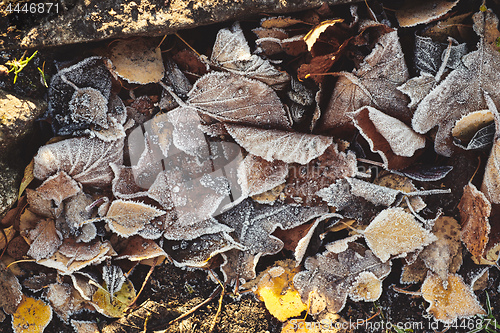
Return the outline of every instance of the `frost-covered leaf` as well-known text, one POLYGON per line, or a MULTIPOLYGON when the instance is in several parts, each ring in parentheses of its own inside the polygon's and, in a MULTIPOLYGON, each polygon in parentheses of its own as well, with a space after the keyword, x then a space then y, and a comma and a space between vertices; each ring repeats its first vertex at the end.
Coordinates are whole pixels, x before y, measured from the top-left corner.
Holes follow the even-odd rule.
POLYGON ((244 252, 236 250, 232 250, 223 254, 226 260, 222 267, 223 272, 225 277, 225 281, 232 283, 238 279, 249 280, 255 277, 255 266, 262 255, 274 254, 280 251, 283 247, 283 242, 277 238, 271 235, 277 227, 284 230, 293 228, 327 212, 327 208, 323 206, 314 207, 310 208, 276 203, 272 206, 256 204, 252 199, 246 199, 240 204, 218 216, 218 220, 232 228, 235 240, 247 248, 244 252))
POLYGON ((261 23, 260 23, 263 28, 285 28, 300 23, 304 23, 304 22, 298 19, 291 17, 279 16, 275 16, 273 17, 265 17, 261 19, 261 23))
POLYGON ((408 125, 393 117, 389 116, 374 108, 367 106, 357 111, 352 115, 354 123, 362 135, 368 142, 372 151, 380 155, 386 168, 393 169, 401 169, 410 165, 414 159, 409 158, 414 156, 416 152, 425 147, 425 136, 414 132, 408 125))
POLYGON ((26 191, 26 196, 29 207, 32 212, 44 217, 56 218, 60 216, 63 210, 63 205, 55 206, 53 205, 51 200, 45 199, 38 191, 27 188, 26 191))
POLYGON ((473 150, 484 149, 490 146, 494 142, 495 132, 495 124, 491 124, 484 127, 477 131, 469 142, 466 147, 465 145, 454 143, 458 146, 466 150, 473 150))
POLYGON ((471 183, 469 183, 464 188, 463 194, 458 207, 460 213, 462 226, 461 233, 461 238, 470 253, 477 258, 483 257, 489 239, 489 235, 491 228, 489 221, 492 207, 485 195, 481 192, 471 183))
POLYGON ((321 203, 321 199, 316 194, 319 190, 332 184, 339 179, 354 176, 357 171, 357 163, 355 155, 351 152, 346 153, 339 152, 336 144, 332 144, 322 155, 305 165, 295 164, 290 164, 289 169, 289 174, 284 192, 288 202, 297 203, 307 205, 315 205, 321 203))
POLYGON ((109 128, 107 115, 108 107, 107 108, 108 101, 99 90, 89 87, 76 89, 68 105, 68 107, 71 113, 71 119, 76 122, 95 124, 105 129, 109 128))
POLYGON ((94 333, 99 330, 99 328, 96 322, 80 320, 71 319, 70 321, 71 325, 75 331, 77 333, 94 333))
POLYGON ((81 186, 64 171, 60 171, 52 176, 46 179, 36 190, 44 199, 49 200, 53 200, 58 207, 62 202, 62 201, 75 195, 81 191, 81 186))
POLYGON ((60 171, 64 171, 75 180, 85 185, 102 186, 108 185, 113 178, 113 172, 109 163, 123 164, 123 140, 119 140, 112 142, 104 142, 95 138, 91 139, 83 137, 79 137, 65 140, 43 146, 39 149, 37 154, 34 158, 34 174, 36 178, 43 180, 60 171))
POLYGON ((87 301, 83 299, 76 289, 71 285, 63 283, 54 283, 46 286, 46 298, 49 302, 53 310, 58 316, 62 320, 66 323, 69 323, 70 316, 76 313, 78 313, 84 310, 92 310, 93 308, 87 301))
POLYGON ((160 46, 155 47, 154 41, 141 38, 135 38, 128 40, 121 40, 112 45, 110 58, 113 64, 115 72, 121 77, 131 83, 144 84, 157 82, 163 79, 164 69, 160 46))
POLYGON ((274 91, 265 84, 258 81, 249 79, 242 76, 229 73, 212 72, 198 79, 189 94, 188 104, 194 107, 200 112, 220 121, 260 127, 270 127, 280 129, 290 129, 291 124, 280 100, 274 91))
POLYGON ((97 311, 106 316, 112 318, 119 318, 125 316, 125 311, 135 298, 136 296, 136 292, 132 283, 130 280, 126 279, 126 280, 122 285, 121 289, 117 291, 112 295, 110 293, 107 288, 105 282, 102 287, 97 289, 97 290, 92 297, 92 300, 96 307, 97 311))
POLYGON ((138 134, 140 137, 129 135, 128 139, 129 145, 130 160, 131 160, 133 174, 135 183, 139 186, 145 189, 149 188, 153 183, 159 173, 163 170, 162 161, 163 156, 161 151, 159 151, 157 146, 153 144, 148 132, 144 133, 138 128, 132 134, 138 134), (137 154, 133 151, 137 148, 138 142, 136 141, 144 142, 143 150, 140 151, 140 155, 136 158, 137 154))
POLYGON ((349 291, 349 297, 354 301, 358 301, 373 302, 379 299, 382 293, 382 281, 372 272, 368 271, 364 271, 359 274, 351 287, 349 291))
POLYGON ((72 109, 69 104, 75 93, 75 89, 71 84, 83 89, 92 88, 99 92, 106 101, 110 97, 111 89, 111 74, 108 68, 110 64, 109 60, 101 57, 89 57, 70 67, 63 69, 53 76, 48 91, 48 99, 49 103, 46 115, 52 118, 52 127, 58 135, 82 135, 90 128, 92 124, 84 119, 87 117, 80 118, 76 123, 71 113, 72 109))
MULTIPOLYGON (((66 202, 64 207, 65 211, 65 215, 66 225, 64 228, 60 228, 64 234, 68 232, 74 234, 79 226, 85 221, 92 217, 92 209, 88 209, 93 202, 92 197, 87 194, 81 192, 75 196, 71 198, 66 202)), ((63 236, 67 236, 66 234, 63 236)))
POLYGON ((421 249, 438 239, 427 230, 423 228, 413 215, 407 213, 401 208, 387 208, 377 215, 367 228, 363 232, 366 242, 375 255, 385 262, 393 256, 405 256, 409 253, 417 249, 421 249))
POLYGON ((288 173, 288 165, 281 161, 277 160, 269 162, 258 156, 252 154, 248 154, 239 166, 237 170, 238 178, 238 182, 241 187, 243 197, 251 196, 265 192, 274 188, 279 185, 284 183, 288 173))
POLYGON ((307 258, 304 265, 306 270, 295 275, 294 280, 294 285, 302 296, 303 302, 310 304, 310 310, 311 314, 316 314, 327 308, 329 312, 339 312, 344 306, 350 289, 356 285, 357 280, 361 273, 366 272, 372 272, 380 281, 390 273, 391 267, 390 263, 383 263, 370 251, 360 245, 358 246, 351 246, 346 250, 338 254, 327 251, 321 254, 307 258), (320 306, 316 304, 318 298, 312 298, 311 295, 315 293, 320 296, 319 300, 323 299, 326 301, 324 305, 320 306))
POLYGON ((455 0, 451 1, 447 0, 442 0, 440 1, 432 1, 410 2, 406 2, 406 5, 396 11, 396 17, 401 27, 411 27, 420 24, 428 23, 441 17, 451 10, 460 0, 455 0))
POLYGON ((193 109, 185 107, 179 107, 167 113, 167 118, 173 126, 172 138, 175 146, 180 150, 190 155, 205 158, 210 154, 207 141, 203 132, 199 127, 202 122, 197 112, 193 109))
POLYGON ((409 124, 412 115, 407 106, 408 101, 405 95, 395 88, 407 81, 409 76, 396 30, 385 34, 380 37, 377 44, 370 54, 365 58, 359 69, 352 73, 341 72, 328 106, 323 116, 323 122, 320 127, 321 130, 327 130, 339 126, 350 123, 349 113, 353 112, 364 106, 372 106, 389 115, 409 124))
POLYGON ((243 32, 238 22, 236 22, 231 29, 222 29, 218 32, 210 60, 215 64, 231 72, 259 80, 271 86, 276 86, 278 89, 285 85, 290 79, 289 75, 285 72, 277 70, 269 61, 251 53, 243 32))
POLYGON ((418 181, 434 181, 442 179, 450 172, 453 170, 453 166, 444 166, 414 165, 399 171, 396 173, 418 181))
POLYGON ((42 333, 52 319, 52 308, 47 304, 44 301, 23 295, 22 300, 12 317, 12 326, 14 333, 23 333, 27 332, 34 333, 42 333))
POLYGON ((328 147, 332 145, 333 141, 331 137, 301 133, 262 129, 257 128, 226 124, 225 127, 238 144, 251 153, 261 157, 270 162, 276 159, 289 163, 307 164, 312 160, 322 155, 328 147))
POLYGON ((163 249, 154 241, 137 236, 131 236, 127 241, 125 249, 119 253, 119 256, 115 259, 127 259, 134 262, 139 261, 144 261, 155 258, 159 258, 158 262, 160 262, 168 256, 163 249))
POLYGON ((410 79, 400 86, 397 89, 408 96, 411 101, 408 105, 409 108, 417 107, 420 102, 426 97, 437 84, 434 76, 428 73, 424 72, 419 76, 410 79))
POLYGON ((114 177, 112 183, 112 190, 113 194, 116 198, 123 199, 132 199, 147 196, 147 193, 143 187, 137 185, 133 167, 124 166, 112 163, 110 165, 114 173, 114 177))
POLYGON ((473 136, 477 133, 477 131, 494 122, 494 116, 491 110, 480 110, 479 111, 475 111, 461 117, 455 124, 452 130, 453 137, 463 142, 467 142, 471 140, 473 136))
POLYGON ((489 94, 485 93, 485 99, 489 110, 493 113, 495 120, 495 134, 493 146, 490 152, 484 174, 481 190, 489 201, 494 204, 500 204, 500 115, 494 102, 489 94))
POLYGON ((421 288, 422 296, 431 305, 426 309, 436 319, 445 323, 451 323, 457 319, 471 317, 477 315, 486 315, 486 311, 480 305, 470 286, 466 285, 461 277, 456 274, 449 274, 447 278, 447 288, 443 288, 443 281, 436 274, 429 273, 421 288))
POLYGON ((428 268, 435 273, 444 281, 446 281, 455 257, 461 249, 460 230, 460 226, 456 220, 450 217, 441 216, 436 220, 432 230, 433 234, 437 237, 436 241, 425 247, 419 256, 428 268))
POLYGON ((111 230, 112 230, 122 237, 128 237, 133 235, 145 227, 145 225, 155 218, 165 214, 165 211, 164 211, 143 203, 131 201, 127 201, 119 199, 112 202, 110 207, 104 219, 108 224, 111 230))
POLYGON ((37 225, 35 229, 29 231, 28 236, 32 242, 29 250, 27 254, 36 260, 44 259, 53 255, 57 250, 62 243, 62 236, 60 232, 56 228, 55 223, 53 219, 45 219, 40 221, 37 225))
POLYGON ((0 263, 0 308, 3 308, 3 311, 8 314, 12 314, 15 313, 18 306, 22 299, 23 295, 21 291, 21 286, 17 278, 10 270, 6 269, 3 263, 0 263))
POLYGON ((114 265, 103 265, 103 271, 102 276, 105 283, 110 294, 111 302, 113 298, 114 293, 118 291, 122 288, 123 284, 126 280, 126 278, 123 273, 122 269, 118 266, 114 265))
POLYGON ((486 43, 489 34, 497 28, 498 18, 490 10, 479 12, 474 15, 474 28, 480 37, 478 45, 478 50, 471 52, 462 58, 464 66, 458 68, 453 71, 428 95, 420 103, 412 119, 412 125, 415 131, 422 133, 428 132, 432 127, 439 126, 435 141, 435 151, 442 155, 450 156, 454 150, 451 133, 456 121, 470 112, 485 109, 487 105, 483 91, 489 93, 493 101, 500 101, 500 93, 495 84, 500 80, 500 55, 497 50, 486 43))

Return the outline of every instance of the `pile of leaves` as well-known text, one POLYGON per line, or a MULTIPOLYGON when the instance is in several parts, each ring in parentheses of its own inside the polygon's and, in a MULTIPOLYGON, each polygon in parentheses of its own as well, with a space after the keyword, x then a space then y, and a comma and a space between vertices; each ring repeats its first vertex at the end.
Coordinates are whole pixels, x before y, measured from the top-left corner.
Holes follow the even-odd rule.
POLYGON ((2 221, 0 280, 0 308, 11 317, 14 332, 42 332, 55 314, 80 332, 98 329, 96 323, 71 318, 82 311, 96 311, 110 318, 121 318, 134 309, 138 293, 129 278, 137 264, 156 266, 167 260, 177 266, 206 270, 210 277, 236 293, 252 290, 278 320, 285 322, 306 312, 315 320, 338 317, 347 300, 373 302, 381 297, 383 280, 390 274, 394 261, 403 266, 399 283, 415 285, 416 293, 429 303, 427 312, 438 321, 449 324, 458 319, 487 314, 474 293, 487 278, 490 268, 499 269, 500 227, 500 91, 494 87, 500 80, 498 17, 483 4, 476 13, 457 14, 451 11, 459 1, 442 1, 432 9, 404 7, 395 12, 399 31, 381 8, 351 6, 341 19, 325 6, 300 18, 278 17, 264 18, 254 30, 254 52, 238 22, 219 31, 208 56, 178 44, 163 54, 161 42, 147 39, 116 41, 87 58, 62 68, 52 77, 48 91, 49 108, 43 119, 50 125, 55 136, 39 150, 26 170, 18 204, 2 221), (412 26, 426 24, 414 32, 414 69, 409 70, 398 33, 412 26), (281 251, 289 258, 260 273, 256 271, 258 262, 281 251), (463 157, 473 161, 462 177, 455 167, 463 157), (464 259, 473 259, 476 270, 460 271, 464 259))

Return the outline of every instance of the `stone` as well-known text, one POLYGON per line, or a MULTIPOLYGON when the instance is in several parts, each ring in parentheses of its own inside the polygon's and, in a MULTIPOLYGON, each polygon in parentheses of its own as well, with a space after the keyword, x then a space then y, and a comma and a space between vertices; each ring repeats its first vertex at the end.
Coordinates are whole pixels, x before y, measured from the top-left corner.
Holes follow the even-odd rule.
POLYGON ((62 1, 52 8, 52 13, 38 25, 32 26, 19 26, 8 33, 0 36, 0 50, 20 48, 39 48, 43 46, 54 46, 95 41, 114 38, 125 38, 138 35, 159 36, 171 34, 179 30, 231 20, 238 20, 262 13, 283 13, 306 10, 319 7, 324 3, 331 5, 360 2, 361 0, 257 0, 206 0, 202 1, 193 0, 77 0, 75 1, 62 1))
POLYGON ((22 178, 23 170, 16 165, 12 166, 5 162, 0 159, 0 219, 6 214, 9 209, 13 206, 17 199, 20 182, 22 178))

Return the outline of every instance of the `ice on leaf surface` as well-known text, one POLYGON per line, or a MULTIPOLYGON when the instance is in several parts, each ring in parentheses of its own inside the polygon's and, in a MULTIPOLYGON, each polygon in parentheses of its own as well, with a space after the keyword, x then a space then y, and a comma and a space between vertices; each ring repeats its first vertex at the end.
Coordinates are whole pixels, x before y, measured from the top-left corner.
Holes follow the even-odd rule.
POLYGON ((495 122, 495 133, 493 146, 490 152, 486 166, 482 184, 481 185, 481 190, 489 201, 494 204, 500 204, 500 114, 495 103, 489 94, 485 92, 484 95, 489 111, 491 111, 494 116, 495 122))
POLYGON ((250 127, 226 124, 225 126, 229 133, 241 147, 253 154, 261 157, 267 161, 271 162, 276 159, 288 163, 292 163, 307 164, 312 160, 322 155, 328 147, 332 145, 333 139, 330 137, 308 134, 250 127))
POLYGON ((33 172, 35 177, 43 180, 60 171, 64 171, 75 180, 84 185, 104 186, 110 183, 114 175, 109 163, 121 165, 123 161, 123 140, 119 140, 112 142, 104 142, 95 138, 77 137, 79 138, 72 138, 43 146, 39 149, 37 154, 34 158, 34 168, 33 172))
POLYGON ((358 301, 373 302, 379 299, 382 293, 382 281, 372 272, 368 271, 364 271, 359 274, 349 291, 349 297, 354 301, 358 301))
POLYGON ((326 206, 310 207, 312 208, 276 203, 273 205, 264 205, 258 204, 250 199, 246 199, 238 205, 231 209, 221 214, 217 218, 220 222, 230 227, 234 230, 232 234, 235 240, 245 247, 245 251, 232 250, 223 254, 226 259, 226 263, 222 267, 225 277, 225 281, 232 282, 238 279, 250 280, 255 277, 255 266, 261 255, 275 254, 283 248, 283 242, 277 238, 271 235, 278 227, 283 230, 290 229, 307 222, 313 218, 325 214, 327 210, 326 206))
POLYGON ((108 101, 99 90, 89 87, 78 88, 73 95, 69 103, 68 107, 71 113, 72 120, 76 122, 86 122, 91 124, 95 124, 103 128, 107 129, 108 127, 107 115, 108 107, 107 108, 108 101))
POLYGON ((60 171, 52 176, 46 179, 36 190, 44 199, 49 200, 53 200, 58 207, 62 202, 62 201, 75 195, 81 191, 81 186, 72 178, 64 171, 60 171))
POLYGON ((238 22, 236 22, 231 29, 221 29, 218 33, 213 48, 212 54, 210 59, 215 64, 231 72, 249 77, 263 82, 271 86, 275 86, 279 88, 285 85, 290 79, 289 75, 285 72, 277 70, 269 61, 251 53, 249 47, 242 30, 238 22))
POLYGON ((136 292, 132 283, 129 279, 126 279, 121 288, 112 295, 108 289, 107 285, 104 282, 102 287, 98 288, 92 297, 92 301, 95 306, 97 311, 106 316, 112 318, 119 318, 125 316, 125 311, 135 298, 136 296, 136 292))
POLYGON ((61 320, 68 324, 71 315, 81 312, 84 310, 93 310, 93 307, 85 300, 81 296, 77 290, 71 285, 63 283, 54 283, 47 286, 46 291, 46 297, 50 304, 53 310, 61 320))
POLYGON ((173 130, 172 137, 174 145, 180 150, 190 155, 205 158, 209 155, 208 145, 204 134, 199 126, 202 122, 198 114, 194 109, 183 107, 179 107, 167 113, 167 118, 173 126, 173 130))
POLYGON ((451 323, 456 320, 462 318, 471 317, 477 315, 486 315, 486 311, 481 307, 473 292, 471 287, 465 284, 461 276, 454 274, 447 275, 447 288, 443 288, 443 281, 436 274, 429 273, 421 287, 422 297, 431 305, 426 309, 436 319, 445 323, 451 323))
POLYGON ((40 221, 37 225, 35 229, 31 230, 27 233, 29 238, 32 242, 29 250, 27 254, 36 260, 44 259, 53 255, 57 250, 62 243, 62 235, 59 230, 56 229, 55 223, 53 219, 45 219, 40 221))
POLYGON ((127 166, 119 165, 112 163, 110 165, 114 173, 114 177, 112 183, 112 190, 113 194, 116 198, 123 199, 132 199, 147 196, 147 193, 142 186, 137 185, 135 176, 133 168, 127 166))
POLYGON ((387 208, 381 212, 373 219, 368 227, 364 230, 363 234, 367 244, 376 256, 384 262, 388 261, 393 256, 406 256, 406 254, 417 249, 421 249, 425 246, 437 240, 437 237, 427 230, 423 228, 413 215, 404 211, 402 208, 387 208))
POLYGON ((122 288, 123 284, 126 280, 126 278, 123 273, 122 269, 118 266, 112 264, 108 265, 103 265, 103 271, 102 276, 103 280, 106 284, 108 290, 110 294, 111 300, 112 302, 114 293, 118 291, 122 288))
POLYGON ((6 269, 3 263, 0 263, 0 308, 3 308, 3 311, 8 314, 12 314, 15 313, 18 306, 22 299, 23 295, 21 290, 21 286, 17 278, 10 270, 6 269))
POLYGON ((249 153, 240 164, 237 170, 238 180, 244 197, 263 193, 274 188, 279 185, 284 183, 288 174, 288 165, 284 162, 276 160, 269 162, 258 156, 249 153))
POLYGON ((141 261, 155 258, 159 258, 160 263, 167 255, 163 249, 153 240, 145 239, 139 236, 131 236, 127 241, 125 249, 119 253, 119 256, 115 259, 123 259, 125 258, 131 261, 141 261))
POLYGON ((366 272, 370 272, 374 274, 377 279, 381 280, 387 276, 391 270, 390 262, 386 263, 382 263, 371 251, 358 244, 354 243, 349 248, 339 254, 328 251, 306 259, 305 264, 305 270, 295 275, 294 280, 294 285, 301 295, 304 303, 310 302, 310 314, 316 314, 327 308, 329 312, 336 313, 343 309, 350 289, 357 284, 358 279, 361 273, 366 272), (319 297, 313 297, 316 293, 319 297))

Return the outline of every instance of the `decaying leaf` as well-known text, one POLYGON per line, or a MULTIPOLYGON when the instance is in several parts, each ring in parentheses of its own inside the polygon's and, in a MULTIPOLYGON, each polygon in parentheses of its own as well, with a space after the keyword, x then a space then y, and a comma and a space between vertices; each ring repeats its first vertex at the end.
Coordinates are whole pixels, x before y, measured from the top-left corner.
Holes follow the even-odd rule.
POLYGON ((252 154, 248 154, 241 163, 237 170, 238 178, 238 182, 241 187, 243 197, 252 196, 265 192, 274 188, 279 185, 284 183, 288 174, 288 165, 282 161, 276 160, 269 162, 258 156, 252 154))
POLYGON ((359 275, 363 272, 372 272, 380 281, 390 273, 391 267, 390 263, 383 263, 370 251, 360 245, 358 246, 350 247, 346 250, 338 254, 328 251, 306 259, 305 264, 306 270, 295 275, 294 280, 294 285, 301 295, 304 303, 310 304, 310 314, 317 314, 326 308, 331 312, 338 313, 344 306, 350 289, 355 285, 359 275), (311 298, 311 293, 319 295, 319 299, 325 299, 326 303, 318 307, 315 303, 318 298, 311 298))
POLYGON ((234 229, 234 239, 245 247, 245 251, 232 250, 222 254, 226 261, 221 267, 225 276, 225 281, 229 282, 233 282, 238 279, 249 280, 255 278, 255 267, 261 255, 275 254, 283 248, 283 242, 277 238, 271 235, 278 226, 283 230, 293 228, 327 212, 325 205, 311 208, 275 203, 273 206, 257 204, 250 199, 246 199, 234 208, 223 213, 216 218, 233 229, 234 229))
POLYGON ((62 283, 54 283, 47 286, 46 293, 46 297, 50 304, 52 309, 58 316, 62 320, 66 323, 69 323, 70 316, 76 313, 78 313, 84 310, 92 310, 93 308, 81 296, 73 286, 62 283))
POLYGON ((424 248, 419 257, 431 271, 438 275, 445 283, 449 274, 455 257, 461 249, 460 232, 460 226, 456 220, 451 217, 440 216, 435 222, 432 231, 432 232, 437 238, 437 240, 424 248))
POLYGON ((96 322, 88 321, 77 320, 71 319, 71 321, 70 322, 76 333, 94 333, 99 330, 99 328, 96 322))
POLYGON ((481 193, 471 182, 464 187, 464 191, 458 207, 460 212, 462 226, 461 233, 461 238, 470 253, 477 258, 482 258, 488 242, 491 228, 489 221, 492 206, 482 191, 481 193))
POLYGON ((368 142, 372 151, 380 155, 386 168, 393 169, 402 169, 410 165, 414 159, 409 159, 418 151, 425 147, 425 137, 415 132, 407 125, 396 118, 387 115, 373 107, 367 106, 355 112, 352 116, 355 125, 363 136, 368 142))
POLYGON ((412 128, 419 133, 425 133, 435 126, 439 126, 435 141, 435 149, 439 154, 450 156, 454 149, 451 133, 456 121, 465 115, 473 111, 483 110, 487 107, 484 92, 488 93, 494 101, 500 101, 500 92, 496 88, 496 84, 500 79, 500 53, 485 42, 491 30, 496 30, 498 19, 490 9, 484 12, 479 12, 474 15, 474 28, 480 39, 477 50, 469 53, 462 58, 464 66, 454 70, 434 89, 422 100, 417 109, 412 120, 412 128))
POLYGON ((21 286, 17 278, 10 270, 6 270, 4 264, 0 262, 0 306, 6 314, 14 314, 23 297, 21 290, 21 286))
POLYGON ((494 116, 492 112, 488 110, 479 110, 468 114, 463 116, 458 120, 452 130, 452 136, 456 138, 462 142, 464 141, 469 142, 477 132, 479 130, 487 125, 491 124, 494 120, 494 116))
POLYGON ((452 9, 460 1, 458 0, 451 1, 443 0, 441 1, 429 1, 415 2, 407 1, 405 5, 400 9, 396 11, 396 16, 401 27, 411 27, 420 24, 428 23, 444 15, 452 9))
POLYGON ((56 229, 55 222, 53 219, 45 219, 40 221, 37 225, 35 229, 31 230, 27 233, 29 238, 32 242, 29 250, 27 254, 36 260, 47 258, 53 255, 57 250, 63 241, 63 237, 59 230, 56 229))
POLYGON ((238 144, 251 153, 261 157, 271 163, 275 159, 288 163, 292 163, 307 164, 312 160, 322 155, 328 147, 332 145, 333 139, 330 137, 292 132, 288 132, 277 130, 269 130, 243 126, 226 124, 225 127, 238 144))
POLYGON ((304 40, 307 45, 309 52, 312 48, 315 43, 322 33, 329 27, 338 23, 343 22, 343 19, 334 19, 332 20, 327 20, 322 22, 318 25, 314 27, 304 36, 304 40))
POLYGON ((62 202, 62 201, 75 195, 81 191, 81 186, 64 171, 60 171, 52 176, 46 179, 36 190, 44 199, 49 200, 53 200, 58 207, 62 202))
POLYGON ((465 284, 462 278, 456 274, 449 274, 447 278, 448 285, 446 289, 443 286, 443 281, 436 274, 429 273, 421 287, 422 297, 431 304, 426 310, 438 320, 446 323, 450 323, 460 318, 465 318, 477 315, 485 315, 486 311, 481 307, 470 287, 465 284))
POLYGON ((408 102, 406 97, 396 88, 405 82, 409 77, 403 54, 396 31, 382 35, 379 39, 377 44, 370 54, 365 58, 359 69, 352 73, 341 72, 328 106, 323 116, 323 122, 320 126, 320 130, 328 130, 351 122, 349 114, 364 106, 372 106, 383 112, 408 124, 412 115, 407 106, 408 102))
POLYGON ((358 301, 373 302, 379 299, 382 293, 382 282, 373 272, 369 271, 363 271, 357 276, 356 280, 351 287, 349 291, 349 297, 354 301, 358 301))
POLYGON ((30 211, 39 215, 45 217, 55 218, 60 216, 63 210, 63 205, 55 206, 53 205, 51 200, 45 199, 38 191, 27 188, 26 191, 26 195, 27 201, 29 205, 30 211))
POLYGON ((146 84, 160 81, 163 77, 164 73, 164 68, 160 47, 154 47, 153 43, 143 38, 134 38, 129 40, 122 40, 115 43, 110 50, 110 58, 113 64, 115 72, 121 77, 131 83, 146 84))
POLYGON ((290 79, 289 75, 285 72, 279 71, 267 60, 265 60, 256 55, 252 54, 245 38, 242 29, 237 21, 230 29, 222 29, 218 32, 211 56, 211 61, 215 64, 231 72, 259 80, 271 86, 275 86, 279 88, 286 84, 290 79))
POLYGON ((256 288, 255 292, 264 302, 266 307, 272 315, 282 322, 291 317, 298 316, 307 309, 307 304, 301 301, 301 297, 293 285, 293 278, 300 271, 294 262, 288 259, 287 261, 277 262, 274 266, 267 269, 261 276, 256 288))
POLYGON ((85 185, 103 186, 109 184, 113 178, 113 172, 110 166, 110 163, 121 165, 123 161, 123 140, 119 140, 112 142, 104 142, 95 138, 91 139, 84 137, 79 137, 65 140, 43 146, 39 149, 37 154, 34 158, 34 174, 36 178, 43 180, 60 171, 64 171, 75 180, 85 185))
POLYGON ((37 333, 42 333, 52 319, 52 307, 41 300, 29 297, 23 295, 22 300, 12 317, 12 328, 15 333, 22 333, 26 332, 37 333))
POLYGON ((406 256, 408 253, 417 249, 421 249, 425 246, 437 240, 437 237, 427 230, 422 227, 413 215, 407 213, 401 208, 387 208, 377 215, 367 228, 363 232, 367 244, 376 256, 385 262, 393 256, 406 256))
POLYGON ((485 92, 484 96, 489 109, 495 117, 495 134, 493 146, 490 152, 486 166, 482 184, 481 186, 481 190, 489 201, 494 204, 500 204, 500 115, 495 104, 490 95, 485 92))
POLYGON ((92 297, 92 302, 95 304, 97 311, 108 317, 113 318, 119 318, 125 316, 125 311, 135 298, 136 296, 136 292, 132 283, 130 280, 126 279, 126 281, 122 285, 121 289, 117 291, 112 295, 109 292, 105 283, 100 287, 97 290, 92 297))
POLYGON ((261 26, 264 28, 284 28, 289 27, 296 24, 303 23, 305 23, 304 22, 298 19, 290 17, 279 16, 277 17, 266 17, 261 20, 261 26))

